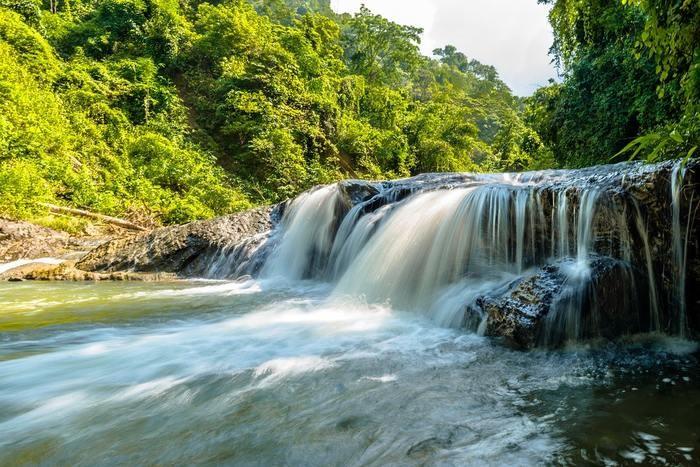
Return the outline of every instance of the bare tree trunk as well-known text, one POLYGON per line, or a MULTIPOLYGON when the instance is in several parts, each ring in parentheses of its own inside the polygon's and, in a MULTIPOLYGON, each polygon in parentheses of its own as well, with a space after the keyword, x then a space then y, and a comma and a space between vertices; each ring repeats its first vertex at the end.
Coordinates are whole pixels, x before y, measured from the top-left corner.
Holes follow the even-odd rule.
POLYGON ((43 206, 48 208, 51 212, 89 218, 110 224, 118 226, 125 229, 139 231, 146 231, 147 229, 126 220, 100 214, 90 212, 85 210, 63 207, 47 203, 39 203, 43 206))

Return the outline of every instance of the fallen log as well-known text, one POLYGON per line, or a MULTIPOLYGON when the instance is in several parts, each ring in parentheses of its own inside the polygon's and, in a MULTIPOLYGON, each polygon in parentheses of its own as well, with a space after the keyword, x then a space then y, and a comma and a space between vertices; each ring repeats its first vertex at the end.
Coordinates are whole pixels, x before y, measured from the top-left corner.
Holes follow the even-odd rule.
POLYGON ((40 203, 40 205, 48 208, 51 212, 61 214, 66 214, 74 216, 89 218, 120 227, 126 229, 138 231, 145 231, 148 229, 123 219, 95 213, 80 209, 64 207, 48 203, 40 203))

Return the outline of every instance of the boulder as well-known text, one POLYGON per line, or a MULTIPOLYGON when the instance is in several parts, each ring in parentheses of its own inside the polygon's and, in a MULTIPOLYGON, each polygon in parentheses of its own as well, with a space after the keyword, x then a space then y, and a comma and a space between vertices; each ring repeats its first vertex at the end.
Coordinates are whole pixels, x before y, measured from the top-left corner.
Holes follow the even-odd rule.
MULTIPOLYGON (((682 167, 675 160, 656 164, 628 163, 573 170, 558 170, 505 175, 473 174, 424 174, 408 179, 379 182, 349 180, 338 183, 338 196, 333 195, 334 215, 327 235, 334 236, 349 212, 349 229, 361 218, 387 205, 397 205, 416 192, 476 187, 489 184, 510 207, 511 214, 500 219, 499 234, 507 231, 506 241, 498 245, 512 259, 519 250, 520 267, 530 268, 519 279, 472 302, 473 294, 462 303, 469 301, 465 323, 481 323, 485 334, 503 337, 515 347, 528 348, 541 344, 557 346, 569 339, 611 337, 638 332, 655 331, 678 335, 700 336, 700 215, 697 193, 700 160, 690 160, 685 167, 682 187, 675 192, 676 203, 671 202, 672 181, 682 167), (582 221, 588 223, 592 237, 584 252, 592 254, 586 274, 579 276, 569 255, 581 254, 576 246, 582 221), (679 255, 688 260, 683 270, 679 255), (565 232, 559 225, 567 221, 565 232)), ((148 277, 192 277, 233 278, 257 274, 282 235, 281 220, 288 204, 284 203, 214 219, 158 229, 149 232, 109 241, 89 252, 75 266, 41 267, 14 271, 6 279, 117 279, 144 274, 156 274, 148 277)), ((57 256, 71 249, 71 237, 36 226, 0 222, 0 262, 25 257, 57 256)), ((331 251, 313 252, 323 257, 310 263, 324 267, 331 251)), ((483 214, 494 215, 485 208, 483 214)))
POLYGON ((59 257, 78 251, 88 251, 96 246, 98 242, 91 240, 72 237, 66 233, 22 221, 16 221, 0 218, 0 264, 26 258, 59 257))
POLYGON ((346 180, 339 183, 339 189, 345 205, 351 207, 371 198, 379 193, 379 188, 377 184, 361 180, 346 180))
POLYGON ((522 350, 542 345, 553 347, 559 346, 567 340, 584 339, 599 337, 612 338, 641 331, 649 323, 641 323, 638 317, 632 272, 627 264, 609 257, 595 257, 590 262, 586 271, 581 271, 581 266, 576 264, 575 260, 564 260, 532 271, 515 280, 503 291, 499 289, 499 295, 485 295, 477 298, 473 304, 467 308, 466 322, 479 322, 469 317, 488 315, 485 334, 489 336, 502 337, 511 346, 522 350), (566 313, 571 308, 574 313, 566 313))

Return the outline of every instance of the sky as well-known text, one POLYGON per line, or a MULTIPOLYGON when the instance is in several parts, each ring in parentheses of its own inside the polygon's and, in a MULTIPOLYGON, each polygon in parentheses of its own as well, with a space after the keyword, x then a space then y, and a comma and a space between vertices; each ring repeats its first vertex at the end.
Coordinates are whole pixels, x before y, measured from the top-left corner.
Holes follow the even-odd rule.
POLYGON ((495 66, 501 78, 517 95, 528 96, 537 88, 546 84, 549 78, 556 78, 556 71, 548 54, 553 39, 551 28, 547 20, 548 6, 538 4, 536 0, 330 0, 335 12, 357 12, 363 2, 370 10, 398 23, 424 28, 421 49, 425 55, 432 56, 433 49, 449 44, 453 45, 469 58, 474 58, 483 63, 495 66))

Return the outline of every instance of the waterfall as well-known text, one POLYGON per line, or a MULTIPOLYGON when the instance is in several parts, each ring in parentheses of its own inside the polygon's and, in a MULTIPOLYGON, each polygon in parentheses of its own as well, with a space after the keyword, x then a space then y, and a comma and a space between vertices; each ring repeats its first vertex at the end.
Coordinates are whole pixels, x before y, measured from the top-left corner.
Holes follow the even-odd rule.
POLYGON ((318 188, 302 194, 291 203, 284 215, 282 221, 281 238, 263 268, 262 275, 266 277, 273 277, 297 280, 313 277, 324 268, 327 258, 332 246, 334 225, 337 221, 340 198, 337 184, 318 188))
MULTIPOLYGON (((547 344, 552 344, 562 340, 575 340, 581 337, 581 312, 588 294, 590 285, 590 272, 589 252, 594 232, 593 226, 595 218, 596 204, 599 194, 597 190, 592 189, 582 193, 573 223, 576 227, 576 259, 565 262, 562 270, 565 276, 565 281, 562 291, 555 301, 552 311, 547 316, 543 340, 547 344)), ((569 227, 566 190, 561 194, 557 209, 558 226, 560 231, 560 257, 567 258, 569 251, 569 241, 567 232, 569 227)))
POLYGON ((429 308, 440 290, 455 283, 466 275, 477 277, 495 275, 505 271, 514 272, 514 265, 508 261, 509 199, 505 190, 483 187, 431 192, 418 195, 397 209, 378 230, 370 242, 366 243, 339 279, 336 289, 337 294, 362 296, 371 301, 388 301, 400 308, 429 308))
POLYGON ((579 216, 577 220, 577 262, 587 267, 588 257, 589 251, 593 237, 593 225, 595 221, 595 214, 596 204, 599 194, 596 188, 583 192, 580 202, 579 211, 579 216))
POLYGON ((361 204, 354 207, 342 222, 332 248, 329 266, 330 269, 328 273, 329 277, 335 279, 339 278, 357 256, 368 240, 374 233, 380 224, 384 217, 391 209, 390 205, 384 206, 374 212, 365 215, 360 217, 365 206, 361 204))
POLYGON ((671 176, 672 222, 673 252, 675 263, 674 277, 676 284, 676 299, 679 317, 679 334, 684 337, 687 332, 686 301, 685 296, 686 256, 686 245, 681 234, 681 218, 680 214, 681 204, 681 193, 685 171, 682 160, 674 165, 671 176))
POLYGON ((559 244, 558 255, 561 257, 565 257, 569 255, 569 233, 568 204, 567 189, 557 194, 557 202, 556 213, 558 237, 558 246, 559 244))
POLYGON ((650 313, 651 331, 658 331, 660 328, 660 316, 658 295, 656 287, 656 279, 653 264, 653 260, 649 243, 648 229, 643 222, 641 212, 637 203, 634 203, 636 215, 635 219, 638 232, 642 241, 649 293, 650 307, 650 313))
MULTIPOLYGON (((480 332, 490 332, 493 317, 486 303, 516 304, 510 313, 533 306, 529 319, 543 320, 538 332, 540 341, 550 345, 605 334, 605 322, 619 320, 626 332, 669 331, 668 307, 659 290, 664 258, 658 258, 651 244, 658 245, 659 235, 651 236, 647 219, 652 209, 626 193, 625 171, 633 171, 640 179, 654 172, 638 163, 577 171, 545 171, 517 175, 431 174, 409 179, 370 185, 356 182, 318 187, 292 200, 269 241, 272 249, 259 275, 290 280, 313 279, 333 285, 332 299, 388 304, 393 308, 421 313, 446 326, 465 326, 480 332), (540 281, 549 288, 537 293, 540 281), (645 285, 647 291, 637 290, 637 283, 645 285)), ((687 327, 685 293, 687 245, 690 217, 683 236, 680 201, 684 171, 679 164, 672 167, 669 204, 672 220, 670 245, 676 290, 672 291, 680 319, 679 335, 684 335, 687 327)))
MULTIPOLYGON (((521 190, 517 193, 516 202, 516 256, 517 272, 522 272, 524 259, 525 234, 526 220, 526 210, 529 199, 533 195, 531 191, 521 190)), ((530 212, 534 212, 531 208, 530 212)))

